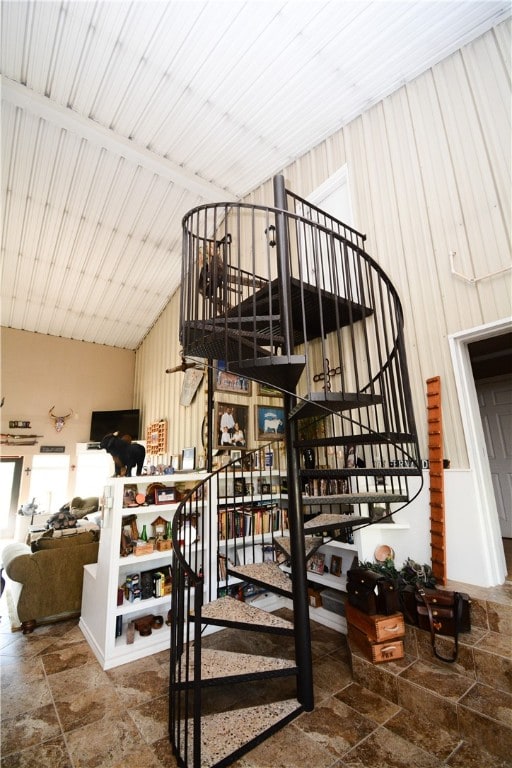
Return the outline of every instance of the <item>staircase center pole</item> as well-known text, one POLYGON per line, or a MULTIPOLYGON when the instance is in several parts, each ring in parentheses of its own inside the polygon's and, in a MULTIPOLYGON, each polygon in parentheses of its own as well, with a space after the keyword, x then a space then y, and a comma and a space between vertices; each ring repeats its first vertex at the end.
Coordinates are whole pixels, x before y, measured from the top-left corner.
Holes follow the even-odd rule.
MULTIPOLYGON (((286 418, 285 427, 288 497, 288 516, 289 520, 294 620, 296 662, 299 670, 297 695, 300 702, 307 712, 314 708, 310 623, 306 571, 306 560, 298 458, 294 448, 297 438, 297 427, 296 422, 286 418)), ((288 356, 294 354, 290 275, 288 230, 286 214, 276 213, 276 238, 281 327, 284 339, 283 354, 288 356)), ((283 175, 274 176, 274 206, 285 211, 287 208, 285 184, 283 175)), ((296 399, 294 394, 286 393, 284 397, 285 414, 289 414, 295 404, 296 399)))

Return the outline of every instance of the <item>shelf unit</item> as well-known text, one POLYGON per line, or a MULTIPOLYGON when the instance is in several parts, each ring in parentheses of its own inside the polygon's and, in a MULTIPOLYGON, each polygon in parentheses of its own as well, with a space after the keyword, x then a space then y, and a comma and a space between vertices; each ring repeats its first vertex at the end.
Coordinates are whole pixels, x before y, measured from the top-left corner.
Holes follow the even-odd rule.
MULTIPOLYGON (((154 551, 139 556, 132 554, 123 557, 120 553, 121 533, 124 517, 134 514, 139 532, 144 524, 151 534, 151 524, 158 516, 171 521, 179 505, 179 501, 155 505, 123 506, 126 486, 136 486, 139 493, 146 495, 147 487, 156 482, 161 483, 170 488, 190 489, 205 478, 204 473, 177 473, 169 476, 149 476, 129 478, 112 478, 104 488, 103 503, 103 518, 97 563, 85 566, 80 627, 103 669, 109 669, 166 649, 170 648, 170 631, 166 621, 172 606, 172 594, 138 600, 131 602, 124 597, 122 604, 117 606, 119 588, 123 586, 127 575, 156 570, 162 570, 170 573, 172 550, 154 551), (163 625, 159 628, 153 628, 150 635, 142 636, 136 630, 133 643, 128 643, 126 632, 129 622, 149 614, 163 617, 163 625), (116 624, 120 616, 122 623, 122 634, 116 637, 116 624)), ((208 590, 208 554, 211 543, 204 538, 200 551, 204 553, 205 571, 205 595, 208 590)))
MULTIPOLYGON (((355 556, 360 561, 373 561, 375 548, 380 544, 388 544, 395 548, 399 547, 400 532, 409 530, 409 524, 377 523, 355 531, 353 535, 354 543, 347 543, 336 541, 327 541, 317 550, 325 555, 325 565, 330 569, 328 573, 320 574, 308 570, 307 577, 309 583, 320 592, 324 589, 334 589, 346 594, 347 572, 350 568, 355 556), (339 555, 342 559, 341 573, 338 577, 331 574, 331 555, 339 555)), ((333 611, 328 610, 323 607, 316 607, 310 606, 310 616, 313 620, 346 634, 347 628, 345 617, 333 611)))

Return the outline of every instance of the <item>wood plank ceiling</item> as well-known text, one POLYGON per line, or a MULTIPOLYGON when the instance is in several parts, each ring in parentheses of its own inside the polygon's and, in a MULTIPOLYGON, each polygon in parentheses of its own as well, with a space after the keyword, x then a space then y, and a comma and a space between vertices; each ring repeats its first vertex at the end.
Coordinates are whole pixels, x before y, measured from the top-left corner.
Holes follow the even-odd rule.
POLYGON ((510 15, 510 2, 464 0, 460 2, 401 1, 263 1, 29 2, 3 0, 0 65, 2 77, 2 236, 1 325, 131 349, 137 348, 180 283, 181 216, 201 202, 238 200, 386 96, 510 15))

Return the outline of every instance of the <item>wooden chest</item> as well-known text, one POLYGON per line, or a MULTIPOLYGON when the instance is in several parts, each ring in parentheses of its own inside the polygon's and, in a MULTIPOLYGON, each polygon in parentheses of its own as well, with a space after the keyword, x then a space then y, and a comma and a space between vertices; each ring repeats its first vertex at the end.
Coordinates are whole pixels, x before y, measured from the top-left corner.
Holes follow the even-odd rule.
POLYGON ((405 634, 405 625, 402 612, 389 615, 376 614, 372 615, 367 614, 352 605, 347 601, 345 608, 345 614, 348 623, 353 625, 367 636, 372 642, 385 642, 392 639, 403 637, 405 634))
POLYGON ((356 647, 371 661, 376 664, 400 659, 404 657, 404 648, 402 639, 396 639, 385 642, 378 643, 373 641, 363 632, 358 629, 352 624, 348 624, 348 642, 356 647))

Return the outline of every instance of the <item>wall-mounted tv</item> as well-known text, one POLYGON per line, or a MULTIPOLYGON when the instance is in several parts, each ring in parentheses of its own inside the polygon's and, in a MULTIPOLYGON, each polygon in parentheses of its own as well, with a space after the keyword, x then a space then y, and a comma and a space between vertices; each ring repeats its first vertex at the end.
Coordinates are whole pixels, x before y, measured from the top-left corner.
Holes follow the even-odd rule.
POLYGON ((135 440, 139 439, 139 433, 140 413, 139 409, 133 409, 129 410, 93 411, 91 419, 90 442, 100 442, 105 435, 114 432, 119 432, 120 436, 128 434, 135 440))

